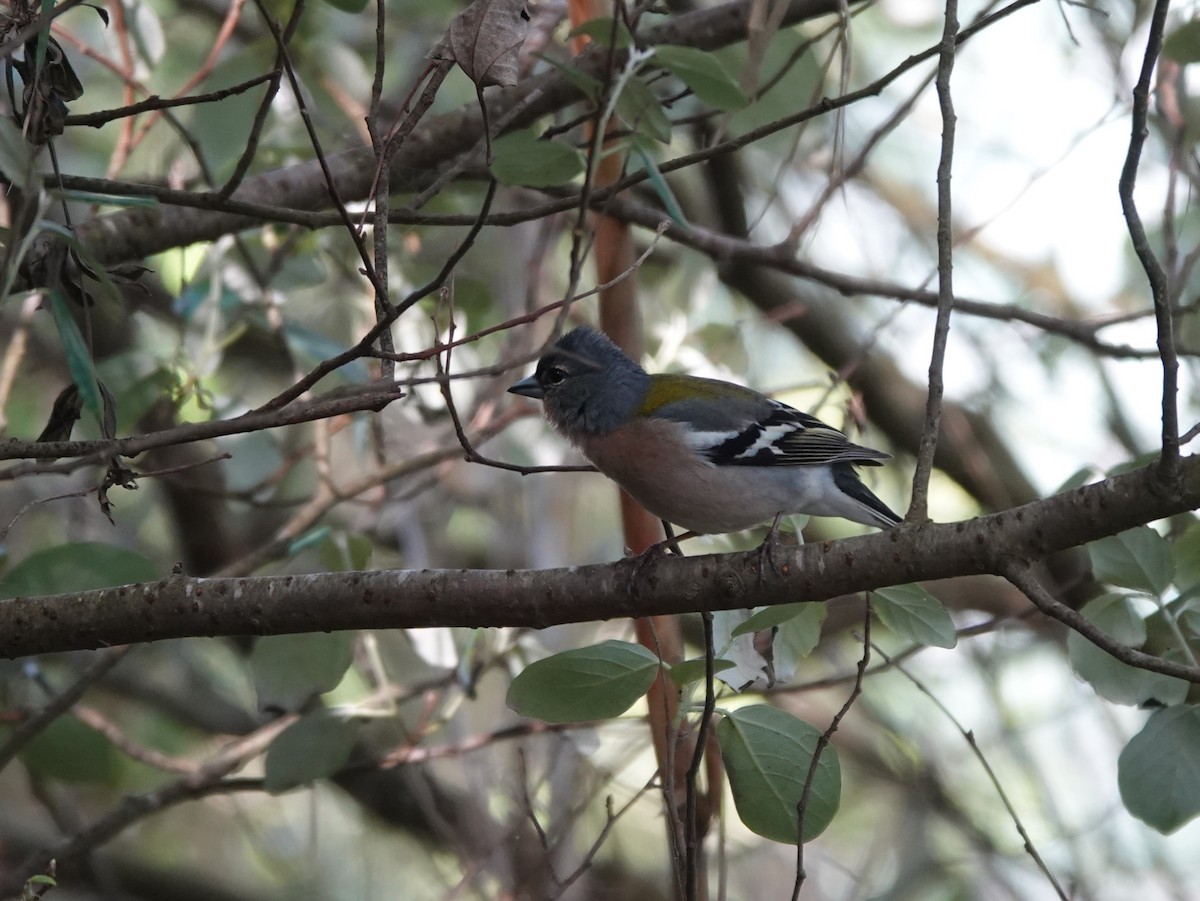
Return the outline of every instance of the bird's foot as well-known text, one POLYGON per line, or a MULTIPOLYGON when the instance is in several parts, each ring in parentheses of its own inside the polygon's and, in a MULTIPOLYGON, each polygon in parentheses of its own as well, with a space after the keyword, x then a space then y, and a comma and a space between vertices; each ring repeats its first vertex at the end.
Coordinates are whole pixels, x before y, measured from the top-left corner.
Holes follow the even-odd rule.
MULTIPOLYGON (((676 537, 670 524, 664 520, 662 523, 667 537, 662 541, 650 545, 635 556, 635 564, 630 583, 630 590, 640 583, 643 573, 653 562, 662 557, 670 555, 683 556, 682 552, 679 547, 679 542, 696 536, 700 533, 688 531, 676 537)), ((634 556, 631 551, 627 550, 627 556, 634 556)))
POLYGON ((779 512, 775 517, 766 537, 758 549, 758 571, 759 581, 763 579, 768 565, 775 574, 784 575, 789 571, 787 562, 781 564, 776 561, 775 552, 780 545, 779 534, 780 523, 784 514, 779 512))

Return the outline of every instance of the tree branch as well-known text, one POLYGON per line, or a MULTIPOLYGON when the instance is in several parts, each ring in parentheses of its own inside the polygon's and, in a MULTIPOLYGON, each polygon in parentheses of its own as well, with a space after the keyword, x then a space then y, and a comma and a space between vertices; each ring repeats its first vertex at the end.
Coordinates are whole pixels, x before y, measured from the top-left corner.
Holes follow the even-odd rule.
MULTIPOLYGON (((761 572, 757 551, 688 558, 628 559, 609 564, 536 571, 433 570, 330 573, 253 578, 201 579, 172 576, 161 581, 51 597, 19 598, 0 603, 0 657, 14 658, 34 654, 180 637, 443 626, 539 628, 562 623, 770 605, 785 597, 790 601, 811 601, 896 584, 976 574, 1011 575, 1013 561, 1030 561, 1165 517, 1200 508, 1200 456, 1182 458, 1179 484, 1164 487, 1157 467, 1147 467, 996 514, 962 522, 908 526, 868 536, 802 546, 761 572)), ((1200 683, 1200 670, 1156 658, 1143 667, 1200 683)))
POLYGON ((170 429, 125 438, 54 442, 41 442, 12 439, 0 441, 0 459, 53 460, 64 457, 75 458, 55 468, 33 464, 19 464, 0 471, 0 480, 9 479, 35 471, 64 472, 117 455, 132 457, 147 450, 329 418, 349 413, 368 411, 379 412, 393 401, 405 395, 403 389, 394 383, 384 381, 336 389, 307 402, 294 403, 271 410, 253 410, 231 419, 181 425, 170 429))

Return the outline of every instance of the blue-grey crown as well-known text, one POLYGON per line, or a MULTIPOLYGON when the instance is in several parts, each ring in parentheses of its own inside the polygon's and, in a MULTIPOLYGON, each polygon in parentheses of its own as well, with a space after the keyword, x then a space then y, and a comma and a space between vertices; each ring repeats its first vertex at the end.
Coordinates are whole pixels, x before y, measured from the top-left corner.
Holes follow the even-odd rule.
POLYGON ((547 414, 553 423, 566 431, 595 435, 610 433, 627 420, 641 405, 649 386, 649 377, 643 368, 625 354, 604 334, 587 326, 580 326, 565 334, 538 363, 537 379, 544 391, 547 414), (555 384, 547 377, 552 369, 565 373, 565 378, 555 384))

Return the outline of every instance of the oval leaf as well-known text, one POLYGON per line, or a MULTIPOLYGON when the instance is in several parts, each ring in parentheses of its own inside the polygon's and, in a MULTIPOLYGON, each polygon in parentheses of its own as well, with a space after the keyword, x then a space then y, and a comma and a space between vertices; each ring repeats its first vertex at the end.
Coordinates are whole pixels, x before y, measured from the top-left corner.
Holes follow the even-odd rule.
MULTIPOLYGON (((814 727, 779 709, 765 705, 753 705, 731 712, 721 720, 716 730, 737 811, 744 824, 755 833, 775 841, 796 844, 798 832, 798 806, 814 751, 822 733, 814 727)), ((827 745, 821 753, 813 779, 804 820, 803 838, 806 842, 819 835, 830 823, 839 806, 841 785, 840 764, 833 748, 827 745)))
MULTIPOLYGON (((1118 660, 1073 630, 1068 635, 1068 648, 1071 665, 1079 677, 1089 683, 1100 696, 1114 703, 1139 706, 1151 702, 1168 706, 1180 703, 1187 697, 1188 685, 1185 681, 1131 666, 1118 660)), ((1109 593, 1095 599, 1082 608, 1081 614, 1119 643, 1139 648, 1146 640, 1146 625, 1127 598, 1109 593)))
POLYGON ((685 46, 663 45, 655 48, 655 61, 682 81, 705 103, 722 110, 737 110, 747 105, 747 99, 739 88, 735 80, 718 57, 708 52, 685 46))
POLYGON ((1186 593, 1200 586, 1200 522, 1195 522, 1170 543, 1174 562, 1174 580, 1181 593, 1186 593))
POLYGON ((70 312, 65 298, 60 290, 54 289, 49 292, 52 315, 64 349, 69 372, 78 388, 85 407, 100 421, 103 415, 102 401, 91 356, 87 344, 70 312))
POLYGON ((353 632, 311 633, 262 637, 255 643, 250 659, 260 709, 291 711, 298 709, 313 696, 332 690, 338 685, 352 661, 355 636, 353 632))
POLYGON ((1118 783, 1123 802, 1131 814, 1164 834, 1172 832, 1200 814, 1200 710, 1190 706, 1177 706, 1158 711, 1151 716, 1140 732, 1129 741, 1118 758, 1118 783))
POLYGON ((731 635, 735 637, 745 634, 750 634, 772 628, 787 622, 815 609, 820 611, 818 625, 824 617, 824 607, 823 603, 805 602, 773 605, 756 610, 752 616, 733 629, 731 635))
MULTIPOLYGON (((673 682, 680 687, 705 679, 707 672, 706 662, 704 658, 693 658, 670 666, 669 675, 673 682)), ((713 664, 714 674, 730 669, 736 666, 734 662, 724 659, 714 659, 713 664)))
POLYGON ((39 776, 74 783, 112 785, 118 781, 121 761, 116 749, 109 740, 71 716, 60 716, 51 722, 48 727, 30 741, 21 751, 20 758, 29 770, 39 776))
POLYGON ((547 140, 537 140, 529 130, 506 135, 493 143, 492 171, 498 181, 506 185, 521 185, 533 187, 557 186, 570 181, 583 171, 584 161, 582 154, 573 147, 547 140))
POLYGON ((669 143, 671 139, 671 123, 659 99, 647 84, 635 78, 627 82, 618 99, 616 109, 624 123, 639 133, 646 135, 662 143, 669 143))
POLYGON ((277 736, 266 751, 264 785, 271 793, 280 793, 334 774, 345 766, 358 739, 358 725, 330 715, 328 711, 322 710, 304 716, 277 736))
POLYGON ((1096 580, 1109 584, 1161 596, 1171 584, 1174 576, 1174 564, 1168 542, 1155 530, 1147 526, 1141 526, 1087 545, 1096 580))
POLYGON ((614 717, 626 712, 650 687, 660 667, 659 659, 642 646, 621 641, 610 640, 597 645, 563 652, 530 664, 511 682, 506 699, 507 705, 517 713, 549 722, 577 722, 614 717))
POLYGON ((913 584, 878 589, 873 595, 872 604, 875 612, 883 623, 896 634, 921 644, 945 648, 954 648, 957 642, 956 631, 952 620, 941 603, 921 587, 913 584))
POLYGON ((823 603, 810 603, 803 606, 808 607, 798 616, 782 624, 779 628, 774 641, 775 652, 774 661, 777 676, 781 681, 790 679, 799 661, 809 655, 819 644, 822 632, 822 626, 827 614, 827 605, 823 603))
POLYGON ((146 557, 132 550, 96 542, 79 542, 61 545, 32 553, 9 571, 0 583, 0 597, 36 596, 70 593, 151 581, 159 577, 160 569, 146 557))

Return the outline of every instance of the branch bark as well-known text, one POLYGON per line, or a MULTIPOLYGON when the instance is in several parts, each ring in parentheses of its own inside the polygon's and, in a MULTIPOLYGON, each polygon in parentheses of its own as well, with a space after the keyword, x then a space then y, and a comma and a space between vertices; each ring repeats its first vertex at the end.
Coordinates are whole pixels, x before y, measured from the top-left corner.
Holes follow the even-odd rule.
MULTIPOLYGON (((776 568, 760 570, 758 552, 682 558, 628 559, 609 564, 536 571, 437 570, 356 572, 227 579, 196 579, 175 575, 158 582, 49 597, 19 598, 0 603, 0 655, 5 658, 181 637, 440 626, 540 628, 561 623, 751 607, 787 601, 810 601, 897 584, 975 574, 1011 575, 1014 563, 1029 562, 1157 519, 1200 508, 1200 455, 1181 459, 1181 481, 1167 487, 1152 466, 995 514, 962 522, 905 526, 878 534, 800 547, 790 554, 776 549, 776 568)), ((1200 671, 1161 660, 1156 670, 1200 683, 1200 671)))

